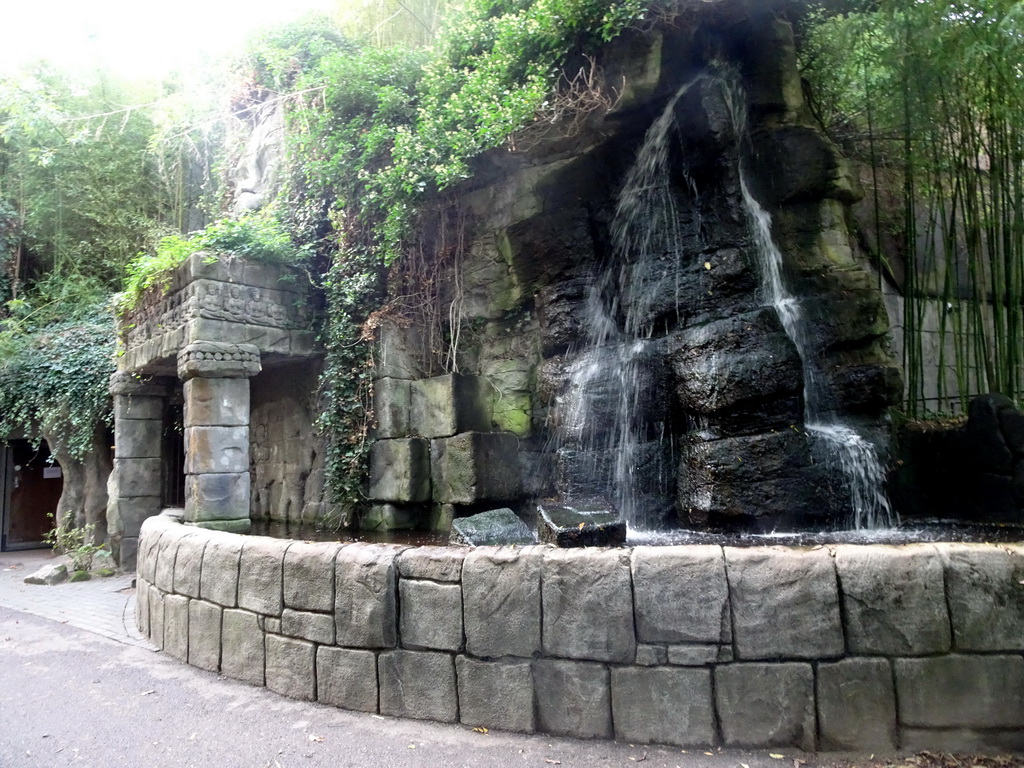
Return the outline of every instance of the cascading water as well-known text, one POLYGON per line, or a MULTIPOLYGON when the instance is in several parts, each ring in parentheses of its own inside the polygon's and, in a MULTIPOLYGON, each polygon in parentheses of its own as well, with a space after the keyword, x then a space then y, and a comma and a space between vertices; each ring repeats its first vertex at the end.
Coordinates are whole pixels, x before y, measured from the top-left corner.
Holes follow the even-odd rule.
MULTIPOLYGON (((848 492, 852 512, 851 525, 857 530, 890 527, 898 523, 898 517, 892 509, 884 490, 885 475, 874 445, 850 427, 837 421, 827 422, 821 406, 825 393, 824 384, 799 300, 787 287, 783 274, 781 253, 771 234, 771 217, 750 192, 741 160, 739 164, 740 189, 752 236, 763 293, 777 313, 786 334, 794 345, 802 365, 804 392, 804 426, 809 436, 823 446, 825 455, 838 469, 848 492)), ((744 136, 746 129, 745 100, 737 85, 727 77, 721 81, 723 93, 731 114, 734 130, 738 136, 744 136)))
POLYGON ((679 260, 682 246, 678 212, 669 176, 669 141, 678 101, 705 77, 701 75, 681 87, 648 131, 618 197, 611 229, 613 252, 611 262, 588 288, 585 316, 589 330, 586 348, 571 371, 566 395, 562 400, 562 439, 559 451, 563 468, 563 495, 571 506, 574 497, 606 496, 631 529, 647 529, 661 526, 672 503, 675 469, 666 414, 652 400, 650 393, 658 390, 653 311, 656 298, 677 292, 678 269, 656 267, 658 262, 679 260))

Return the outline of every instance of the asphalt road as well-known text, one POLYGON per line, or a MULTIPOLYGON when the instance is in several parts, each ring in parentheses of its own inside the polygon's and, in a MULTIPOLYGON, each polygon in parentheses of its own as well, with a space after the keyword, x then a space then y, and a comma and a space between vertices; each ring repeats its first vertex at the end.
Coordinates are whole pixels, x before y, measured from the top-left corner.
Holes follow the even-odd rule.
POLYGON ((783 749, 779 753, 726 751, 709 754, 696 750, 473 731, 468 728, 346 712, 316 704, 295 701, 187 666, 165 655, 22 612, 0 607, 0 767, 29 768, 70 765, 86 768, 217 766, 247 768, 292 768, 298 766, 350 766, 364 768, 530 766, 643 766, 647 768, 785 768, 836 765, 839 756, 807 755, 783 749))

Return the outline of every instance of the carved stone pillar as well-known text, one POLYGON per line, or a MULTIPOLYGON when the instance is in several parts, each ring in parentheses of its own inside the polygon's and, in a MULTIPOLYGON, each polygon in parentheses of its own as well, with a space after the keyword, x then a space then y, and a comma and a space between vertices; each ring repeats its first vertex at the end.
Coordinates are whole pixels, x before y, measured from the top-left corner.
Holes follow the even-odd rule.
POLYGON ((249 444, 250 394, 249 379, 261 370, 259 349, 253 345, 197 341, 180 350, 177 359, 178 375, 184 382, 185 463, 186 487, 185 521, 203 527, 242 533, 250 528, 250 467, 249 444))
POLYGON ((160 512, 162 505, 162 433, 168 386, 160 381, 143 379, 128 373, 119 372, 111 376, 109 389, 114 401, 115 427, 115 449, 114 468, 108 483, 107 521, 113 557, 121 568, 131 571, 135 566, 139 531, 145 519, 160 512))

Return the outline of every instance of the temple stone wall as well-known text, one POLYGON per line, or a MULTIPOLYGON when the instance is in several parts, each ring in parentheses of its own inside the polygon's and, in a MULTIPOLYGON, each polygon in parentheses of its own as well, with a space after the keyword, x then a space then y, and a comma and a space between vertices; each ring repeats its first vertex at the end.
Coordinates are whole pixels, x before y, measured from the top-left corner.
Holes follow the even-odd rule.
POLYGON ((795 747, 807 750, 1024 750, 1024 546, 975 544, 740 548, 707 546, 564 550, 541 546, 464 548, 296 542, 202 530, 159 515, 144 523, 139 552, 137 623, 157 647, 187 663, 290 696, 352 710, 525 732, 703 747, 795 747))

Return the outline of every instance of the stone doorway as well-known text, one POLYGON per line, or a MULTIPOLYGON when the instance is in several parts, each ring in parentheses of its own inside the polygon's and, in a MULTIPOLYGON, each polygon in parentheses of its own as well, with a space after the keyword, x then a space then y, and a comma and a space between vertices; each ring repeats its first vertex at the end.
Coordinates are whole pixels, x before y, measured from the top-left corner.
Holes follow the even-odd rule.
POLYGON ((0 551, 7 551, 48 547, 43 538, 53 527, 53 520, 63 488, 62 468, 52 459, 48 446, 43 441, 36 449, 29 440, 11 440, 0 448, 0 517, 2 521, 0 551))

